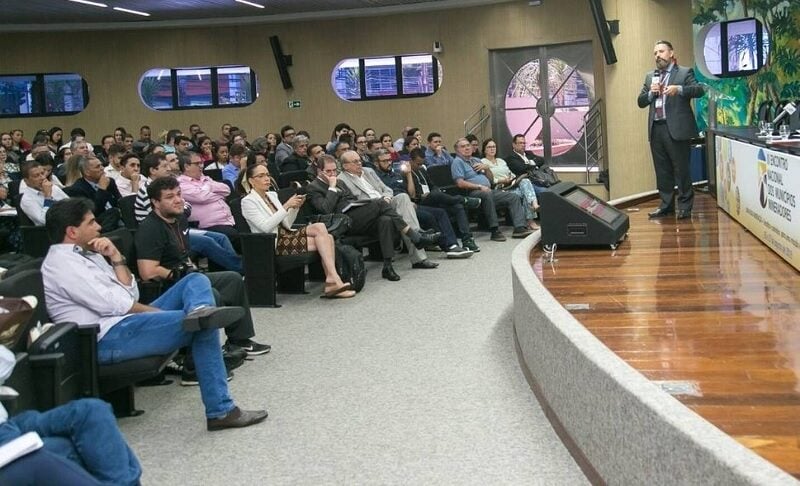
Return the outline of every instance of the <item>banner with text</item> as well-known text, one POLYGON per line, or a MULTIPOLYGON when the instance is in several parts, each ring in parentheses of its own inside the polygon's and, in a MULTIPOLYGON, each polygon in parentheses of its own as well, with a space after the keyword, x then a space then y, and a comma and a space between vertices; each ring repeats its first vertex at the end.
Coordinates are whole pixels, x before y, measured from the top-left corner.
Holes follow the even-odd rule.
POLYGON ((718 205, 797 269, 800 270, 800 210, 797 206, 800 189, 800 157, 717 136, 715 145, 717 166, 717 199, 718 205))

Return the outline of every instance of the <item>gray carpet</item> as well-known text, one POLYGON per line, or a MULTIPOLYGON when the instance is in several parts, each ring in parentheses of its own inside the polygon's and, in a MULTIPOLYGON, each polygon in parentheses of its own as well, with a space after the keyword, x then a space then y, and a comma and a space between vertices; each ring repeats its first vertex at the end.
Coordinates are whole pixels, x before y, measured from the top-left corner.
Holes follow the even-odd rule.
POLYGON ((370 263, 366 288, 354 299, 335 301, 319 300, 320 284, 307 285, 310 295, 279 295, 280 309, 253 309, 258 341, 272 343, 273 353, 256 358, 237 370, 230 386, 236 402, 244 408, 266 407, 271 415, 263 424, 240 430, 206 433, 198 387, 171 386, 137 389, 137 406, 147 411, 142 417, 121 419, 121 428, 143 464, 145 485, 322 484, 585 484, 586 480, 551 428, 520 371, 512 338, 510 254, 516 240, 496 244, 483 235, 478 241, 483 250, 468 260, 445 260, 442 253, 429 253, 441 266, 435 270, 411 270, 406 256, 399 257, 394 266, 403 279, 395 283, 380 279, 380 264, 370 263))

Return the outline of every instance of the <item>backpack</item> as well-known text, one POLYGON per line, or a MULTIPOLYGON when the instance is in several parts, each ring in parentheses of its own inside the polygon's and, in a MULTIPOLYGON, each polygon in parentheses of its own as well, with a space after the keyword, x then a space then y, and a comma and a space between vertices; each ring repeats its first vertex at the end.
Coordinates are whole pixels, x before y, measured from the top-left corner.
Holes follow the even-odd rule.
POLYGON ((351 288, 357 292, 364 288, 367 271, 362 252, 350 245, 342 244, 337 242, 335 245, 336 252, 336 269, 343 281, 351 283, 351 288))
POLYGON ((533 184, 542 187, 549 187, 561 181, 559 180, 557 175, 547 164, 542 164, 544 165, 529 169, 529 178, 533 184))

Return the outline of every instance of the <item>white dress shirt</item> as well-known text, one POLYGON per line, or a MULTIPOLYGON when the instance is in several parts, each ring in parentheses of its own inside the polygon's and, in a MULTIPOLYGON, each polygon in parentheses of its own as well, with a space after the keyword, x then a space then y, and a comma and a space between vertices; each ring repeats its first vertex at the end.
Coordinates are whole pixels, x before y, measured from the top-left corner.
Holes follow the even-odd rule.
POLYGON ((61 243, 51 246, 43 263, 42 269, 46 306, 49 315, 56 322, 74 322, 81 326, 100 325, 99 340, 107 333, 110 328, 129 315, 129 311, 139 299, 139 290, 134 278, 128 287, 120 282, 111 266, 102 255, 91 251, 85 252, 78 245, 61 243))
POLYGON ((241 200, 242 213, 250 226, 252 232, 257 233, 277 233, 278 226, 281 225, 287 230, 291 230, 298 213, 298 209, 294 208, 287 211, 280 202, 276 192, 270 192, 265 193, 274 206, 278 209, 277 212, 273 211, 257 192, 252 191, 241 200))
POLYGON ((52 203, 64 199, 68 197, 65 192, 54 184, 52 188, 51 197, 46 200, 44 194, 39 190, 20 184, 20 193, 22 196, 20 203, 20 208, 36 226, 44 226, 46 213, 52 203))

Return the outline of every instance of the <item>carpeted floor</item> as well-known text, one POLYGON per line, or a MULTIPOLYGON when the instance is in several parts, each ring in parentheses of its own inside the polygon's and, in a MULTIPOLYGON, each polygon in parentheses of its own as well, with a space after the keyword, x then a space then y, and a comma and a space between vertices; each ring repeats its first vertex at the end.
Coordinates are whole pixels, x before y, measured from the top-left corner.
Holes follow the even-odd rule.
POLYGON ((244 408, 268 408, 270 416, 265 423, 245 429, 206 433, 198 387, 170 386, 137 389, 137 406, 147 411, 142 417, 121 419, 121 428, 144 466, 144 485, 323 484, 583 484, 587 481, 552 430, 519 369, 512 338, 510 255, 516 240, 496 244, 483 234, 477 239, 483 250, 467 260, 446 260, 441 252, 428 255, 442 264, 435 270, 411 270, 406 256, 399 257, 394 265, 403 280, 392 283, 380 278, 380 264, 370 262, 367 286, 355 299, 337 301, 319 300, 320 284, 306 285, 311 295, 279 295, 280 309, 253 309, 258 341, 272 344, 273 351, 238 368, 230 385, 235 401, 244 408))

